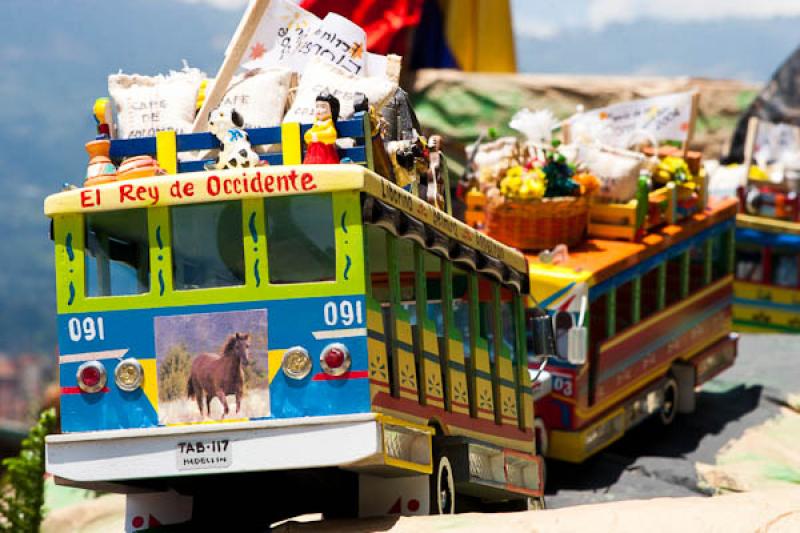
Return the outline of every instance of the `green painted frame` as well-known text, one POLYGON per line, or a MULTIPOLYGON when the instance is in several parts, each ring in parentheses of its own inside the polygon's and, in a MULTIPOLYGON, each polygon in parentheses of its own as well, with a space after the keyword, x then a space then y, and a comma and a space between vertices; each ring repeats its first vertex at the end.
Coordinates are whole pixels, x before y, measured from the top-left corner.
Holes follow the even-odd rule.
POLYGON ((148 207, 147 216, 150 257, 150 291, 144 294, 101 297, 85 297, 85 228, 83 214, 54 215, 55 263, 58 313, 95 312, 180 306, 217 304, 250 301, 339 296, 366 293, 363 231, 359 191, 338 191, 332 193, 333 224, 336 246, 336 281, 288 284, 269 284, 268 261, 263 199, 242 199, 242 223, 245 260, 245 285, 233 287, 186 290, 174 290, 172 280, 172 257, 169 207, 148 207), (254 237, 249 228, 251 216, 256 232, 254 237), (255 273, 257 269, 261 283, 257 283, 255 273), (159 275, 164 285, 162 292, 159 275))

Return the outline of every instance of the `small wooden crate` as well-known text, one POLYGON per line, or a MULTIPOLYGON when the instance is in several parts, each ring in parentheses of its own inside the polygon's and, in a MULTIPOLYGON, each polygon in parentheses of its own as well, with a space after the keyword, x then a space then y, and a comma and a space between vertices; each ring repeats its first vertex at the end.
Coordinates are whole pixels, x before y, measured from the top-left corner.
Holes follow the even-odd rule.
POLYGON ((593 202, 590 206, 588 232, 590 236, 609 239, 637 240, 643 236, 646 231, 665 223, 674 223, 677 219, 678 194, 677 187, 672 183, 664 187, 648 193, 645 187, 641 187, 637 197, 626 203, 609 203, 593 202), (639 208, 643 200, 647 208, 639 208))
MULTIPOLYGON (((685 188, 672 183, 648 193, 646 186, 640 183, 637 197, 626 203, 607 203, 593 202, 590 207, 588 232, 591 237, 614 239, 638 240, 649 230, 663 224, 673 224, 705 209, 707 202, 707 187, 701 165, 701 153, 689 151, 686 158, 687 165, 694 176, 698 186, 695 194, 685 188), (646 202, 646 208, 639 208, 642 202, 646 202)), ((680 149, 669 146, 659 147, 658 154, 660 158, 671 156, 681 157, 684 153, 680 149)), ((645 148, 644 153, 653 156, 653 148, 645 148)))

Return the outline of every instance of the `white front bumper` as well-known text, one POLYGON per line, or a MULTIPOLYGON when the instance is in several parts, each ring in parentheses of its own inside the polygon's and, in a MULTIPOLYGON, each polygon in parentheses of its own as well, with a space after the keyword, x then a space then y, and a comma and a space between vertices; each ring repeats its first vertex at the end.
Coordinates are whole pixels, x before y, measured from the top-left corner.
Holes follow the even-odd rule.
POLYGON ((79 482, 115 481, 204 474, 344 466, 376 460, 382 462, 384 449, 383 428, 381 421, 376 413, 281 420, 269 420, 237 423, 104 431, 72 434, 49 435, 46 440, 46 471, 56 476, 79 482), (178 470, 177 451, 178 443, 198 439, 226 439, 231 442, 232 463, 223 469, 178 470))

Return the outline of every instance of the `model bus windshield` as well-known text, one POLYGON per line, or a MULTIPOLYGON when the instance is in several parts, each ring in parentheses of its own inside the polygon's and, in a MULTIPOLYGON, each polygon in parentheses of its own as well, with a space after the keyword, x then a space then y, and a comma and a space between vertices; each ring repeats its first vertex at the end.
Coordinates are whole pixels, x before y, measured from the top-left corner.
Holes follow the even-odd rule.
POLYGON ((336 276, 335 263, 336 259, 332 201, 331 194, 317 194, 311 195, 268 198, 264 200, 267 237, 269 280, 273 284, 280 284, 325 281, 334 281, 336 276))
POLYGON ((179 290, 243 285, 245 281, 244 272, 244 259, 241 202, 231 201, 174 207, 171 211, 172 231, 172 249, 174 280, 174 287, 179 290))
POLYGON ((124 212, 107 212, 88 215, 86 219, 85 271, 86 295, 90 297, 139 294, 148 292, 150 276, 147 223, 147 213, 143 208, 124 212))

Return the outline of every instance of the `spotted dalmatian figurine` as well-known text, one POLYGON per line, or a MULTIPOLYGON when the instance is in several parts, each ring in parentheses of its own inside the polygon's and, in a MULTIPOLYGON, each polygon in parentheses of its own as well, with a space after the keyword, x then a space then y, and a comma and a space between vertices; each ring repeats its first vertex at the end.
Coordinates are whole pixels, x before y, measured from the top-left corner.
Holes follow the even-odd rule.
POLYGON ((261 160, 251 146, 247 132, 242 129, 244 121, 241 115, 234 108, 218 108, 210 113, 208 123, 209 131, 216 136, 220 143, 219 155, 216 162, 205 164, 206 170, 216 170, 234 168, 245 168, 261 165, 261 160))

